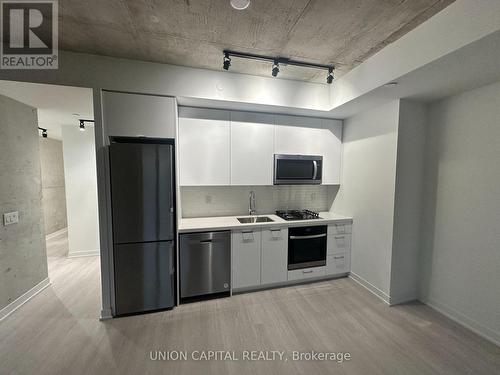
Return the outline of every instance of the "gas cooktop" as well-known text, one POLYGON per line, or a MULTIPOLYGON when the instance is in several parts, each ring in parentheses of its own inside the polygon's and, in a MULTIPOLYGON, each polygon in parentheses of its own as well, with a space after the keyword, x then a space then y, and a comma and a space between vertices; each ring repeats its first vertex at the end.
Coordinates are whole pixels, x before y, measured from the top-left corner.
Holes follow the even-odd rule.
POLYGON ((287 221, 299 220, 303 220, 320 219, 319 214, 315 212, 308 210, 288 210, 284 211, 276 211, 276 215, 287 221))

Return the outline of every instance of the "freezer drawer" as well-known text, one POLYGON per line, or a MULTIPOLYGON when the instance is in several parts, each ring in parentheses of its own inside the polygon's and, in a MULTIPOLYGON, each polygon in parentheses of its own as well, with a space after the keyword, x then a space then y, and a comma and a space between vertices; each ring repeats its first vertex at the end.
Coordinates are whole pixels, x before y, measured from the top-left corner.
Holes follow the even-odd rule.
POLYGON ((115 315, 120 315, 169 308, 174 306, 175 286, 174 242, 170 241, 160 242, 114 245, 115 299, 115 315))
POLYGON ((229 231, 219 232, 184 234, 180 236, 180 298, 200 296, 210 294, 230 291, 231 243, 231 236, 229 231))

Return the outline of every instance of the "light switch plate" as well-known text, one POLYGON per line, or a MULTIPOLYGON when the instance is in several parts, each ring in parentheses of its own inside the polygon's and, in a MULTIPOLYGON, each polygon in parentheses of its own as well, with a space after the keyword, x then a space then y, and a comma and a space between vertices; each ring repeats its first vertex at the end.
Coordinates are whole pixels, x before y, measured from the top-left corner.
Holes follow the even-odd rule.
POLYGON ((13 211, 15 212, 4 213, 3 216, 3 220, 4 226, 5 226, 17 223, 19 222, 19 216, 18 211, 13 211))

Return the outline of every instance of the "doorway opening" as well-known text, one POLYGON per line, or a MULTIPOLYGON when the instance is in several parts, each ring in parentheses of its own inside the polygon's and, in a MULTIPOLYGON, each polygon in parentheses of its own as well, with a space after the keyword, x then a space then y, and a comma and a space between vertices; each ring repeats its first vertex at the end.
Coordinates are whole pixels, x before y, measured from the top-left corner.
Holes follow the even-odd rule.
MULTIPOLYGON (((79 306, 85 310, 96 306, 92 316, 99 316, 100 304, 100 255, 96 165, 96 151, 93 118, 93 89, 53 85, 8 81, 0 81, 0 142, 3 152, 0 165, 1 182, 0 209, 2 214, 16 213, 18 221, 2 226, 2 252, 4 256, 2 282, 6 290, 4 300, 0 300, 0 307, 2 311, 33 290, 38 292, 49 285, 51 290, 40 294, 54 294, 60 300, 71 299, 75 291, 96 301, 79 306)), ((6 310, 9 314, 18 307, 12 306, 6 310)))

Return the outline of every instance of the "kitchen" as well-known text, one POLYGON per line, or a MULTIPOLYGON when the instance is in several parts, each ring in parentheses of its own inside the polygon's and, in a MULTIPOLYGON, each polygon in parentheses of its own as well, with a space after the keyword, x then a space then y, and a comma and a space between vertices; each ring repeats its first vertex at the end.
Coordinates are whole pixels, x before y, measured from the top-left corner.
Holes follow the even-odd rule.
MULTIPOLYGON (((100 373, 253 374, 257 373, 434 374, 492 374, 500 367, 500 273, 498 215, 500 208, 498 164, 500 81, 500 4, 497 0, 343 1, 304 0, 270 2, 255 0, 133 2, 125 0, 79 2, 44 0, 58 16, 44 17, 47 8, 26 2, 0 2, 13 10, 2 15, 21 24, 19 7, 37 7, 28 16, 41 15, 54 26, 51 47, 58 66, 42 69, 0 69, 0 213, 4 219, 0 229, 0 372, 8 374, 100 373), (92 203, 83 195, 75 200, 76 225, 68 218, 68 234, 45 242, 43 192, 70 186, 41 185, 39 146, 53 135, 63 110, 77 146, 90 137, 88 157, 78 153, 65 171, 77 190, 88 194, 90 185, 83 177, 92 169, 92 203), (94 243, 71 257, 71 231, 94 243), (83 91, 90 111, 81 111, 71 92, 83 91), (43 112, 53 115, 47 125, 41 120, 43 112)), ((0 36, 13 39, 30 32, 44 43, 49 36, 38 27, 0 36)))
MULTIPOLYGON (((124 93, 106 92, 104 100, 104 124, 110 128, 110 165, 114 247, 115 316, 172 308, 181 303, 215 297, 229 297, 234 293, 348 276, 350 269, 350 249, 353 218, 327 211, 328 202, 321 202, 325 212, 312 212, 306 205, 309 199, 296 200, 297 194, 310 194, 309 200, 319 194, 331 201, 340 182, 342 138, 342 122, 337 120, 187 107, 178 107, 179 119, 175 118, 176 111, 167 113, 171 99, 124 93), (168 124, 179 124, 171 132, 177 135, 178 149, 174 141, 130 137, 134 124, 162 124, 165 115, 171 115, 168 124), (184 199, 184 189, 204 194, 209 186, 225 196, 225 201, 212 203, 209 210, 192 217, 183 213, 197 203, 192 199, 184 199), (255 190, 261 192, 267 186, 270 203, 277 204, 276 209, 257 207, 255 190), (232 189, 248 188, 252 189, 243 203, 230 200, 232 189), (246 213, 234 208, 235 216, 221 216, 218 205, 239 207, 247 201, 246 213), (279 188, 288 190, 289 198, 280 203, 272 198, 279 188), (113 137, 112 130, 127 128, 126 136, 113 137), (156 174, 140 172, 145 168, 152 169, 157 164, 156 174), (134 114, 112 109, 125 106, 134 114), (155 250, 149 249, 152 241, 160 241, 155 250), (148 247, 134 249, 132 244, 138 243, 148 247), (143 265, 149 265, 146 272, 137 272, 143 265), (160 243, 168 240, 168 248, 162 248, 160 243), (153 260, 157 258, 165 261, 160 265, 153 260), (168 281, 162 275, 171 274, 168 281), (179 169, 174 173, 176 160, 179 169), (138 290, 135 285, 146 285, 138 290), (147 118, 138 118, 144 112, 147 118), (210 218, 212 212, 220 213, 210 218)), ((212 196, 208 195, 204 198, 211 202, 212 196)), ((149 130, 143 125, 140 132, 149 130)))

